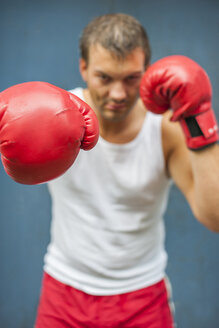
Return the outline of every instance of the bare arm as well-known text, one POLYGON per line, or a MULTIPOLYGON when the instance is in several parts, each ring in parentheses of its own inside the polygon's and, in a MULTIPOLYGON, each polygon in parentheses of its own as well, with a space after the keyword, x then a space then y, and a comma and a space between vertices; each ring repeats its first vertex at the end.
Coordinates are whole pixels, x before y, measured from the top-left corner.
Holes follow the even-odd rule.
POLYGON ((167 172, 171 176, 178 187, 182 192, 189 203, 195 217, 204 225, 209 229, 216 232, 219 232, 219 145, 213 145, 203 150, 192 151, 187 149, 181 128, 178 123, 169 122, 170 113, 164 115, 163 124, 163 144, 166 161, 167 172))

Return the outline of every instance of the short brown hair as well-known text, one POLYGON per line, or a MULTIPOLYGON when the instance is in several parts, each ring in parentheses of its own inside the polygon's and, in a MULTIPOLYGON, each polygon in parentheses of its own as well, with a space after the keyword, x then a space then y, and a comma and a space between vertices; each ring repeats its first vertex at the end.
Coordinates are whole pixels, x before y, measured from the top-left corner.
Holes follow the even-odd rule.
POLYGON ((80 38, 80 55, 87 63, 89 59, 89 50, 91 45, 99 44, 109 51, 117 57, 121 58, 125 58, 130 52, 136 48, 141 47, 145 54, 145 67, 149 64, 151 56, 151 51, 148 37, 146 32, 144 28, 140 23, 140 22, 130 15, 117 13, 118 14, 108 14, 97 17, 90 22, 84 29, 80 38))

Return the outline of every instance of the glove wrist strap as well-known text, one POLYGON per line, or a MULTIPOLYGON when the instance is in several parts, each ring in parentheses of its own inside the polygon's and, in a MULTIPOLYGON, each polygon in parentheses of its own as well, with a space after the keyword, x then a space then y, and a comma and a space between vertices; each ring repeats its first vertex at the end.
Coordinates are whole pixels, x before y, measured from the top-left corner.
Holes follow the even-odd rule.
POLYGON ((184 132, 188 148, 195 150, 206 148, 206 146, 216 143, 218 140, 218 126, 214 112, 211 108, 210 110, 201 113, 197 115, 184 118, 180 118, 180 123, 184 132))

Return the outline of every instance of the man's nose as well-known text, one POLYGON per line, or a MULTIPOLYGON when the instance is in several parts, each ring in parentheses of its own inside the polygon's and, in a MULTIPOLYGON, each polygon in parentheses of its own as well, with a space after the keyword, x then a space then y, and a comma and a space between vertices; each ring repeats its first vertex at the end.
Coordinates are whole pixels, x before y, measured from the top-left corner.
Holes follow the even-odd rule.
POLYGON ((126 96, 126 91, 124 86, 122 82, 118 81, 114 82, 111 86, 110 91, 110 98, 114 100, 115 101, 120 102, 124 100, 125 100, 126 96))

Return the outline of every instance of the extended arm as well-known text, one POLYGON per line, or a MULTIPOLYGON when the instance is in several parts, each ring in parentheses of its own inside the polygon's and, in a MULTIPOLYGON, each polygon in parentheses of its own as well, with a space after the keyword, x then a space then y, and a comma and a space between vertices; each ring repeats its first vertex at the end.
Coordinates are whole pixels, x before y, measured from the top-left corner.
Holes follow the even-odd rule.
POLYGON ((80 149, 88 150, 95 146, 97 142, 99 134, 98 122, 95 114, 91 108, 84 102, 80 99, 67 91, 45 82, 34 81, 14 85, 0 93, 0 150, 2 162, 6 172, 15 182, 26 184, 34 184, 43 183, 56 178, 65 173, 70 166, 74 163, 80 149))

